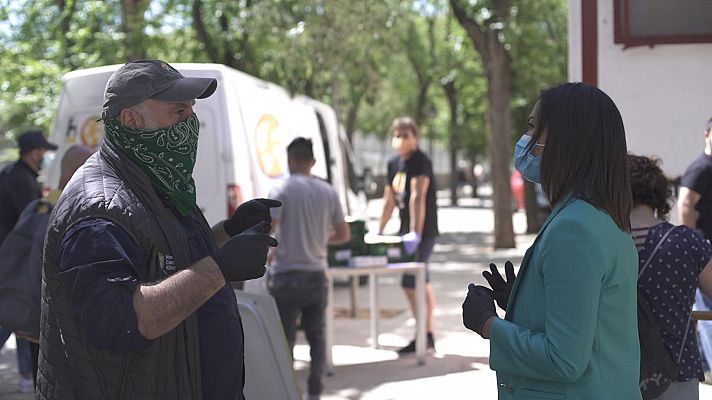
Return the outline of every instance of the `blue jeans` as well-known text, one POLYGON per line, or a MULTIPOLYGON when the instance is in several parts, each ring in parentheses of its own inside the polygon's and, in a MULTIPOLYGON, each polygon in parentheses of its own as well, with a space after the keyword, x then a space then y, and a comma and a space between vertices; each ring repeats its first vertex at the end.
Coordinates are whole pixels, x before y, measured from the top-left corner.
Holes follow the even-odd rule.
MULTIPOLYGON (((33 366, 29 340, 16 338, 18 368, 20 375, 27 378, 33 374, 33 366)), ((7 340, 14 331, 0 327, 0 348, 2 348, 7 340)))
MULTIPOLYGON (((700 350, 701 360, 705 369, 708 370, 712 367, 712 321, 698 321, 697 327, 698 329, 698 343, 700 350)), ((704 295, 697 288, 695 296, 695 302, 693 306, 693 310, 698 311, 711 311, 712 301, 704 295)))

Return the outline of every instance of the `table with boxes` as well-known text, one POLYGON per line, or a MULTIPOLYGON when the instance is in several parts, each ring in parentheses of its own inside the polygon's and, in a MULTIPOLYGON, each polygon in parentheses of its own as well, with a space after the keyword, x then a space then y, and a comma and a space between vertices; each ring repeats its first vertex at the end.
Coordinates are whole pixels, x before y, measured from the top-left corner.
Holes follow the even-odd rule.
POLYGON ((327 371, 333 373, 332 347, 334 343, 333 334, 334 278, 349 277, 352 283, 351 290, 352 316, 356 317, 358 280, 362 276, 367 276, 369 287, 369 311, 371 346, 378 347, 379 322, 378 279, 379 275, 409 272, 416 275, 416 357, 419 365, 425 364, 426 343, 425 324, 425 263, 415 262, 416 256, 405 252, 400 236, 371 235, 366 232, 365 220, 347 220, 351 230, 351 240, 343 245, 329 247, 328 294, 326 317, 327 371))

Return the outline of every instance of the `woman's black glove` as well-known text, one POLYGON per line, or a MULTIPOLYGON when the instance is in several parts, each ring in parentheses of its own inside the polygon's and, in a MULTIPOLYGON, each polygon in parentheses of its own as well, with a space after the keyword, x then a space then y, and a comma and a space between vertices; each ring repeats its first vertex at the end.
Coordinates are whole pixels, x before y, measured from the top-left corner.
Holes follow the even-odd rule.
POLYGON ((491 272, 485 270, 482 274, 489 284, 492 290, 493 297, 496 301, 498 306, 504 310, 505 310, 516 278, 513 265, 509 260, 505 264, 505 268, 506 282, 499 272, 495 264, 491 263, 490 268, 491 272))
POLYGON ((266 270, 265 266, 269 247, 276 247, 278 244, 277 240, 268 235, 270 227, 269 223, 262 221, 250 228, 230 239, 225 243, 223 247, 211 255, 221 270, 227 282, 236 282, 259 278, 265 274, 266 270))
POLYGON ((280 207, 282 203, 278 200, 260 198, 250 200, 240 205, 229 219, 225 220, 223 227, 226 233, 231 237, 236 235, 255 225, 259 222, 264 221, 269 225, 271 222, 270 208, 275 207, 280 207))
POLYGON ((465 300, 462 305, 463 311, 463 322, 464 326, 484 337, 482 332, 486 321, 490 318, 497 316, 491 290, 483 286, 475 286, 472 282, 468 287, 468 293, 465 300))

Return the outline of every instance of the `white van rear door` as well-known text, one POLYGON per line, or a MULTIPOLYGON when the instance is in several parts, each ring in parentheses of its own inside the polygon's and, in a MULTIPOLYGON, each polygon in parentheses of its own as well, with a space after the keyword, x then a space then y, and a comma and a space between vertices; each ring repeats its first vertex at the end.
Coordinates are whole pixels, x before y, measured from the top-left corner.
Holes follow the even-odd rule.
POLYGON ((289 175, 286 152, 286 148, 293 138, 290 128, 290 101, 288 93, 281 87, 258 80, 245 74, 236 72, 234 76, 235 80, 235 94, 238 100, 248 146, 254 170, 254 197, 267 197, 272 187, 289 175))

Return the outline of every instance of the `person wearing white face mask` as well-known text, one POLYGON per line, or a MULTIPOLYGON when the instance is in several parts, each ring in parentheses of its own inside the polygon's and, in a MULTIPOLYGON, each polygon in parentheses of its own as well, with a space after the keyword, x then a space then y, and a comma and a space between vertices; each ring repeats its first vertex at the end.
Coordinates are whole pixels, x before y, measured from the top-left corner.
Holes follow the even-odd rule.
POLYGON ((599 89, 580 83, 569 83, 543 91, 529 118, 529 128, 515 148, 515 165, 525 178, 540 183, 554 208, 522 261, 519 273, 515 276, 512 262, 505 263, 506 281, 493 263, 484 274, 491 287, 470 285, 463 306, 463 325, 490 341, 489 367, 496 371, 499 399, 614 399, 637 400, 642 398, 638 383, 640 359, 636 306, 637 252, 631 237, 629 215, 632 205, 624 127, 621 116, 612 100, 599 89), (504 319, 498 317, 494 302, 507 312, 504 319))
MULTIPOLYGON (((408 117, 394 119, 391 126, 392 146, 399 153, 389 160, 387 181, 384 191, 384 204, 379 226, 379 233, 382 233, 396 206, 398 207, 401 224, 399 234, 403 235, 403 241, 406 252, 410 254, 416 252, 417 261, 426 263, 426 312, 427 346, 429 350, 434 350, 433 321, 433 311, 436 304, 427 264, 434 247, 438 232, 436 193, 437 188, 431 162, 427 156, 418 148, 418 128, 414 121, 408 117)), ((415 315, 416 298, 415 293, 415 275, 404 274, 401 283, 412 310, 415 315)), ((415 339, 398 351, 401 355, 415 353, 415 339)))

